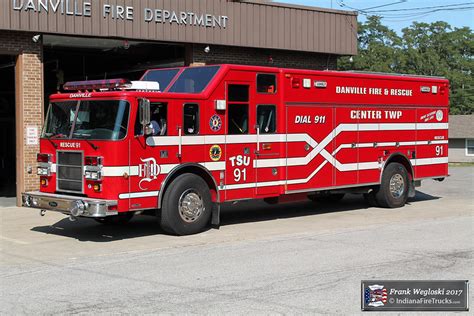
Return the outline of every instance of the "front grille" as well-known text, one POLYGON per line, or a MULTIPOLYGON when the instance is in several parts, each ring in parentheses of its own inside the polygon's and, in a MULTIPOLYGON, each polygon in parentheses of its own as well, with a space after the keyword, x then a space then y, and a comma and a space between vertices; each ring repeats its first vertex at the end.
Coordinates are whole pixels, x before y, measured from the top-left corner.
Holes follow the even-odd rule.
POLYGON ((57 154, 57 190, 59 191, 72 192, 83 193, 83 154, 82 152, 58 151, 57 154))

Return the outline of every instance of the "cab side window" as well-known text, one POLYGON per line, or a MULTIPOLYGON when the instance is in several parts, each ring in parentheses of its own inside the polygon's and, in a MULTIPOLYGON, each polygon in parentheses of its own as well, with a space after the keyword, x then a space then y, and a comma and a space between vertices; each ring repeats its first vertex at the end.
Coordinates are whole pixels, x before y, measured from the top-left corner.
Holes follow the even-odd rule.
MULTIPOLYGON (((150 112, 151 116, 150 123, 152 127, 152 132, 151 136, 163 136, 167 135, 167 103, 155 102, 151 102, 150 107, 150 112)), ((135 125, 135 135, 144 135, 143 127, 142 127, 138 113, 137 114, 135 125)))
POLYGON ((258 74, 257 77, 257 92, 260 93, 270 94, 274 94, 277 92, 277 88, 276 75, 272 74, 258 74))
POLYGON ((268 134, 275 133, 276 131, 276 106, 274 105, 259 105, 257 108, 257 120, 256 120, 259 127, 259 130, 261 134, 268 134))
POLYGON ((199 108, 198 104, 186 104, 184 105, 183 114, 183 120, 184 134, 187 135, 197 135, 199 132, 199 108))
POLYGON ((233 135, 240 134, 248 134, 248 104, 229 104, 229 110, 228 115, 229 119, 228 126, 229 130, 229 134, 233 135))
POLYGON ((167 103, 151 103, 150 108, 152 130, 153 128, 152 136, 167 136, 168 123, 167 116, 168 116, 167 109, 167 103))
POLYGON ((228 130, 228 134, 234 135, 243 134, 248 134, 249 130, 248 126, 249 124, 249 85, 231 84, 228 87, 228 130))

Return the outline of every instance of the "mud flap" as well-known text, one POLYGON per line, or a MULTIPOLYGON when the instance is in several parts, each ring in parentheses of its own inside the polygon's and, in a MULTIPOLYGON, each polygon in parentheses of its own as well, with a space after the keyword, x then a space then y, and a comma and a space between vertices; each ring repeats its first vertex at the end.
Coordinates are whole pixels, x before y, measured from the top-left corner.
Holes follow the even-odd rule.
POLYGON ((415 197, 416 193, 415 185, 415 181, 410 181, 409 183, 408 194, 408 198, 412 198, 415 197))
POLYGON ((211 224, 212 228, 219 229, 220 227, 220 203, 213 203, 211 219, 211 224))

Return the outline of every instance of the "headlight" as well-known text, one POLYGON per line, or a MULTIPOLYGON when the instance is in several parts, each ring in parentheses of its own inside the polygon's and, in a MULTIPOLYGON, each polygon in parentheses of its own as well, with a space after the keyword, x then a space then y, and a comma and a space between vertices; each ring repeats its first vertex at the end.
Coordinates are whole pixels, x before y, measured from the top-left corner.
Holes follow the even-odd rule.
POLYGON ((85 171, 85 178, 88 180, 93 180, 98 181, 96 180, 101 180, 101 172, 99 171, 85 171))
POLYGON ((48 167, 38 167, 37 170, 37 174, 41 176, 50 176, 50 168, 48 167))

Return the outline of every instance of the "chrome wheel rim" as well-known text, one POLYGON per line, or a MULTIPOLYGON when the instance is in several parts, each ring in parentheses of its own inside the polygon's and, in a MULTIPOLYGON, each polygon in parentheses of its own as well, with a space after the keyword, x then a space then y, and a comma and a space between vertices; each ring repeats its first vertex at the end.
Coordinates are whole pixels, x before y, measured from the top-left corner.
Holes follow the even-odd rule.
POLYGON ((405 187, 404 179, 403 179, 402 175, 398 174, 396 174, 391 177, 389 185, 390 187, 390 192, 392 196, 392 197, 397 198, 401 197, 403 194, 405 187))
POLYGON ((188 189, 182 193, 179 200, 179 204, 178 208, 179 210, 179 214, 183 221, 190 223, 197 221, 204 211, 204 206, 203 199, 197 191, 193 189, 188 189))

